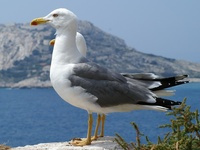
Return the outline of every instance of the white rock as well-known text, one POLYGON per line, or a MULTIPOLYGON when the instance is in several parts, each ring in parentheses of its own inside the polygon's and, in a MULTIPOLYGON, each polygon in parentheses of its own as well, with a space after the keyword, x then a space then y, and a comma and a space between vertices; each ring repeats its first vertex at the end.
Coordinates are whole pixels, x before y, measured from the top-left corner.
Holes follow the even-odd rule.
POLYGON ((46 143, 42 143, 35 145, 29 145, 22 147, 18 147, 10 149, 13 150, 122 150, 118 144, 114 141, 114 137, 102 137, 104 138, 100 138, 96 141, 93 141, 91 145, 83 146, 84 147, 73 146, 69 143, 71 142, 64 142, 46 143))

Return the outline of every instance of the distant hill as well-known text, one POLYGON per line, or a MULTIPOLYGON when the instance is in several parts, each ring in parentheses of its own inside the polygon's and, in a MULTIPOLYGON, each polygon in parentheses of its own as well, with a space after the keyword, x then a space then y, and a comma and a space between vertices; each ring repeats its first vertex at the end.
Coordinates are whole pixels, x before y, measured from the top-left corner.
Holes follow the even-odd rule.
MULTIPOLYGON (((55 30, 49 26, 44 26, 32 27, 28 24, 13 24, 11 25, 0 25, 0 42, 0 87, 47 87, 51 86, 49 79, 49 71, 51 59, 51 55, 53 47, 49 46, 49 41, 55 37, 55 30)), ((117 37, 107 33, 96 27, 92 23, 85 21, 79 21, 79 32, 83 34, 86 40, 88 48, 88 52, 87 57, 92 61, 118 72, 132 72, 136 73, 145 72, 151 72, 161 76, 171 76, 179 74, 188 74, 192 77, 196 78, 200 78, 200 64, 163 57, 150 54, 146 54, 138 51, 133 48, 128 47, 123 40, 117 37)))

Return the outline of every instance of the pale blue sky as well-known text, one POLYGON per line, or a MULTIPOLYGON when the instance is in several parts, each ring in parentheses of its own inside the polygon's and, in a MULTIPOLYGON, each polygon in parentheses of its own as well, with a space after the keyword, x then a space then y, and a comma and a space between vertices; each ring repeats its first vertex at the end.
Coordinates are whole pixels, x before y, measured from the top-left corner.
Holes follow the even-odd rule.
POLYGON ((64 7, 72 11, 77 15, 79 19, 89 21, 98 27, 125 40, 129 47, 133 47, 142 52, 173 58, 187 60, 200 63, 200 0, 54 0, 56 1, 48 0, 1 0, 0 11, 0 23, 6 24, 13 23, 25 23, 30 22, 33 18, 47 15, 48 13, 57 8, 64 7))

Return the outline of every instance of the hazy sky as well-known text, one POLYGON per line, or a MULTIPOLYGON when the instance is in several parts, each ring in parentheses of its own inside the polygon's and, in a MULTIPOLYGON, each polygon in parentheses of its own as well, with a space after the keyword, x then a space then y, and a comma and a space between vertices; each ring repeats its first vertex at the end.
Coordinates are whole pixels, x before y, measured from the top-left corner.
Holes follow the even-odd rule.
POLYGON ((13 23, 26 23, 37 17, 45 16, 46 15, 53 10, 57 8, 64 7, 72 11, 77 15, 79 19, 89 21, 105 31, 124 39, 128 46, 133 47, 140 51, 172 58, 187 60, 200 63, 200 0, 54 0, 1 0, 0 9, 0 23, 6 24, 13 23))

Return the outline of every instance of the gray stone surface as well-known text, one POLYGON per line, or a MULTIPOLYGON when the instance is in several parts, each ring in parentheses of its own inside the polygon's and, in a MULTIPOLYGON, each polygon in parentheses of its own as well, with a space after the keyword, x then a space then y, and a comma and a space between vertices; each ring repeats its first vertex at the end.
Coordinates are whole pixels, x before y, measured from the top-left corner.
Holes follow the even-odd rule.
POLYGON ((22 147, 18 147, 10 149, 13 150, 122 150, 118 144, 114 141, 114 137, 110 137, 106 136, 108 137, 99 138, 98 140, 94 141, 93 141, 91 145, 83 146, 84 147, 73 146, 69 143, 71 142, 64 142, 46 143, 42 143, 35 145, 29 145, 22 147))

